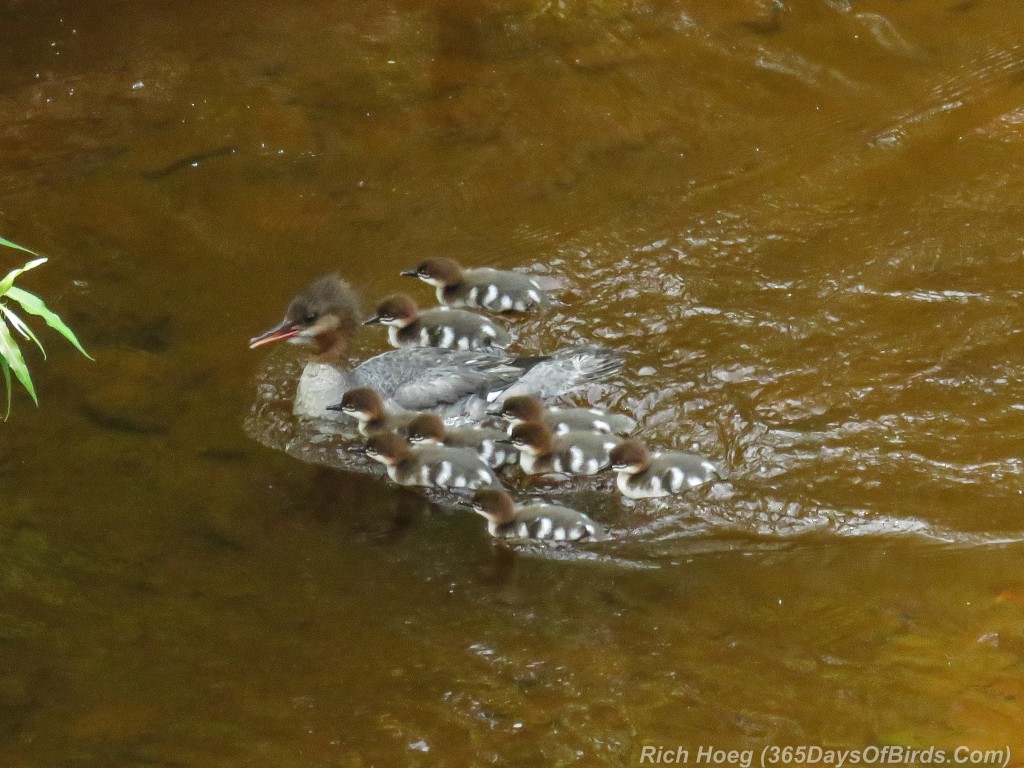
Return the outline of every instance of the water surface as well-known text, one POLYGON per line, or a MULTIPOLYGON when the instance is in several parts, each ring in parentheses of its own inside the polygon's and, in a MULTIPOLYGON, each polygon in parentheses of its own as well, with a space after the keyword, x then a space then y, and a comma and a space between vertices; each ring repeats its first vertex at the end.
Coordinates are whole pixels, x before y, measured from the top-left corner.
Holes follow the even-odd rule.
MULTIPOLYGON (((1022 294, 1023 9, 1013 2, 677 2, 115 3, 6 1, 0 27, 0 232, 52 258, 26 281, 77 329, 95 364, 48 335, 50 359, 31 358, 42 409, 20 396, 0 435, 0 749, 3 764, 23 766, 248 765, 300 766, 637 765, 643 744, 740 749, 782 744, 1012 747, 1019 762, 1024 668, 1022 294), (515 323, 524 352, 596 340, 624 351, 625 371, 588 394, 639 416, 646 440, 705 453, 728 470, 728 482, 686 498, 625 506, 600 483, 556 491, 617 530, 615 541, 574 551, 494 547, 479 519, 392 488, 376 474, 340 468, 332 446, 312 442, 288 416, 289 386, 301 362, 292 349, 250 353, 244 341, 278 320, 292 294, 316 276, 338 270, 371 302, 401 288, 427 303, 431 292, 397 276, 427 253, 558 277, 565 306, 515 323)), ((354 347, 361 356, 383 350, 384 336, 365 332, 354 347)))

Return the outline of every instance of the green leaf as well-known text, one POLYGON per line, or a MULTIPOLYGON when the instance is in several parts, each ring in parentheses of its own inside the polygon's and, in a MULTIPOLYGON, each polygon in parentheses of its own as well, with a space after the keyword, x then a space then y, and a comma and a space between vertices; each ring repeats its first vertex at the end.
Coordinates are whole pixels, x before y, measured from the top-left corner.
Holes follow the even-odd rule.
POLYGON ((28 253, 32 255, 38 255, 33 251, 6 239, 7 238, 0 237, 0 245, 5 246, 9 248, 16 249, 28 253))
POLYGON ((11 288, 16 278, 24 272, 39 266, 47 261, 47 258, 42 257, 29 262, 22 267, 13 270, 6 275, 0 282, 0 296, 5 295, 11 288))
POLYGON ((41 317, 49 326, 60 333, 86 357, 90 360, 94 360, 83 348, 74 334, 55 313, 48 309, 42 300, 25 290, 11 286, 7 292, 7 296, 20 304, 23 309, 31 314, 41 317))
POLYGON ((23 321, 11 310, 3 304, 0 304, 0 313, 6 316, 10 325, 21 334, 23 338, 32 340, 40 350, 45 360, 47 356, 43 346, 30 327, 23 321))
POLYGON ((5 323, 0 323, 0 357, 4 358, 16 377, 30 394, 38 407, 38 399, 35 392, 28 369, 21 352, 5 323))
POLYGON ((11 389, 11 381, 9 365, 4 357, 0 356, 0 369, 2 371, 6 386, 7 402, 7 406, 4 421, 7 421, 10 414, 12 394, 11 389))

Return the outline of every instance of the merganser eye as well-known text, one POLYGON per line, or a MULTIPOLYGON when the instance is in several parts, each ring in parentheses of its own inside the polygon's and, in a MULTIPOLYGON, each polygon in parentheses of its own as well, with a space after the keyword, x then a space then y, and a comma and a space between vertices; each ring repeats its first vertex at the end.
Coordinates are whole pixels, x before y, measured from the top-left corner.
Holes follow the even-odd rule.
POLYGON ((318 315, 314 313, 310 313, 304 318, 304 322, 311 325, 318 319, 318 315))

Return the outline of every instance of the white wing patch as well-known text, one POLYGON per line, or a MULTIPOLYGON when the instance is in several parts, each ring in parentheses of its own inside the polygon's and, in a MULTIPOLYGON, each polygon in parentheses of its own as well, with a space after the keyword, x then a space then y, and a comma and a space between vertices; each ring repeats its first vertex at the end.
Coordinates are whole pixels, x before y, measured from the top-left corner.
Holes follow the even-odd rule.
POLYGON ((481 303, 485 306, 490 306, 499 295, 499 290, 497 286, 493 284, 488 286, 481 303))
POLYGON ((439 486, 447 486, 448 483, 452 476, 453 467, 450 461, 445 460, 441 462, 439 470, 434 479, 434 483, 439 486))
POLYGON ((569 466, 572 471, 578 473, 583 469, 587 462, 583 449, 577 446, 571 446, 569 449, 569 466))

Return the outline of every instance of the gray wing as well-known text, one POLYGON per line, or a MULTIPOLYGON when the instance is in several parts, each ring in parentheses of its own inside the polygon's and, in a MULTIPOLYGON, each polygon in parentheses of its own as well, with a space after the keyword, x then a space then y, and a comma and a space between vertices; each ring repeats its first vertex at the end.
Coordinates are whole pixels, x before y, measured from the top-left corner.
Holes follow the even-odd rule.
POLYGON ((361 385, 374 387, 386 398, 407 410, 422 410, 455 402, 467 396, 492 388, 506 386, 521 375, 521 369, 509 365, 507 356, 423 347, 389 351, 368 360, 356 368, 353 374, 361 385))
POLYGON ((598 345, 585 345, 560 350, 528 369, 518 382, 503 393, 502 398, 517 395, 533 394, 543 399, 559 396, 585 384, 602 379, 620 370, 624 360, 617 352, 598 345))

